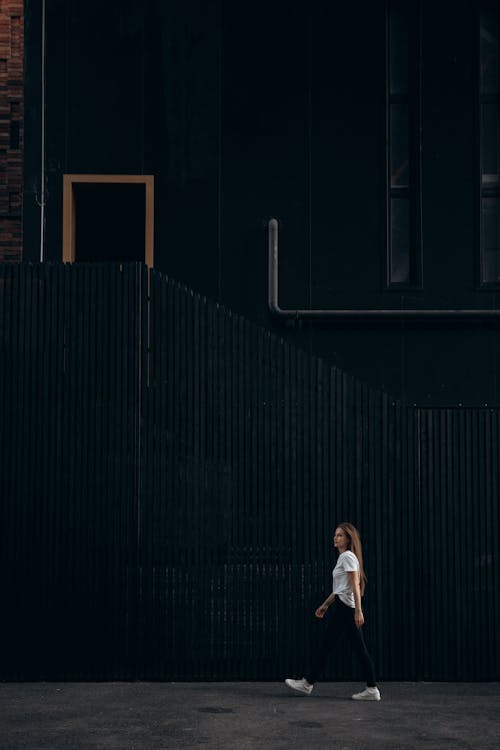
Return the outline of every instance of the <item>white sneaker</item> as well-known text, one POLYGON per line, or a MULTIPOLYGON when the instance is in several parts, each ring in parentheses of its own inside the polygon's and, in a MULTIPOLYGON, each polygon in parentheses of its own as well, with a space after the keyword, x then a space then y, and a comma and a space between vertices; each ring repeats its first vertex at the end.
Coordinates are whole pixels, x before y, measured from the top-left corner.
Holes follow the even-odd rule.
POLYGON ((377 701, 381 701, 380 690, 376 687, 367 687, 366 689, 359 693, 352 695, 352 700, 377 701))
POLYGON ((305 678, 298 680, 287 678, 285 680, 285 684, 292 689, 309 695, 312 691, 314 686, 308 683, 305 678))

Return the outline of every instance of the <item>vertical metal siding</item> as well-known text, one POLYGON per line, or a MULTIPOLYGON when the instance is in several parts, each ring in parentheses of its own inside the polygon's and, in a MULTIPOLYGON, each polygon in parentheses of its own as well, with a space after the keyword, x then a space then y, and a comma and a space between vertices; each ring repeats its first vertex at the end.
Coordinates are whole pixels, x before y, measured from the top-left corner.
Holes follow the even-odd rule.
POLYGON ((495 623, 500 605, 498 578, 499 569, 498 476, 499 469, 498 440, 498 411, 490 409, 444 409, 421 411, 422 543, 422 640, 427 647, 423 649, 422 677, 430 679, 498 679, 498 630, 495 623))
MULTIPOLYGON (((49 266, 1 265, 0 269, 1 523, 4 587, 2 678, 104 679, 134 677, 152 679, 274 679, 304 670, 324 626, 312 614, 328 590, 335 556, 330 542, 337 521, 352 520, 362 531, 367 574, 366 635, 383 679, 499 679, 499 640, 495 623, 499 613, 498 410, 416 409, 404 406, 156 272, 132 265, 49 266)), ((341 649, 332 657, 324 677, 342 679, 360 675, 348 649, 341 649)))
POLYGON ((2 672, 10 679, 132 677, 129 617, 138 594, 131 589, 134 537, 135 490, 134 423, 138 408, 136 392, 138 344, 134 322, 138 316, 138 269, 92 266, 75 269, 61 266, 0 266, 2 334, 1 492, 3 569, 6 604, 3 620, 2 672))

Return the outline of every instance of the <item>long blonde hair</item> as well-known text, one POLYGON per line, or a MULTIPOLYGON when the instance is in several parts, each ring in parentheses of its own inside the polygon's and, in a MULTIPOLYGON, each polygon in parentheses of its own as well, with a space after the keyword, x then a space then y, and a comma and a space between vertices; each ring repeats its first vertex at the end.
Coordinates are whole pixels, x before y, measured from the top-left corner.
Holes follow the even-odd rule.
POLYGON ((348 522, 343 522, 337 525, 343 529, 348 538, 348 549, 353 552, 357 558, 359 563, 360 581, 360 592, 362 597, 364 595, 367 578, 364 571, 362 548, 362 546, 359 532, 354 525, 348 522))

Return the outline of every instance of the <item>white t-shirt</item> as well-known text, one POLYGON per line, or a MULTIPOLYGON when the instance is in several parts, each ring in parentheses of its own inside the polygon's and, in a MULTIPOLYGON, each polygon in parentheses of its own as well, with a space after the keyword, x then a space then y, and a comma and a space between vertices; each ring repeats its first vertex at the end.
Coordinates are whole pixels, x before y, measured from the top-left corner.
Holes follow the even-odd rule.
POLYGON ((339 555, 336 565, 332 572, 333 584, 332 592, 336 595, 347 605, 353 609, 355 606, 355 602, 354 595, 350 579, 348 573, 354 571, 359 572, 359 563, 357 558, 353 552, 347 550, 339 555))

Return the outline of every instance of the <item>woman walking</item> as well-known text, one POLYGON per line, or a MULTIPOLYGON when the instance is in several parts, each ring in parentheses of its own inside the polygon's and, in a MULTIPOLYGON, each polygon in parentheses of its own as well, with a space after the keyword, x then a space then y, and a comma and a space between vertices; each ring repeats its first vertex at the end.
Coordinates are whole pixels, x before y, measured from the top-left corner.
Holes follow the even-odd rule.
POLYGON ((306 676, 299 680, 287 678, 284 682, 292 689, 308 694, 312 692, 315 682, 323 670, 326 659, 337 643, 343 632, 347 635, 363 666, 367 685, 365 690, 352 696, 353 700, 365 700, 380 701, 380 692, 376 685, 374 666, 366 647, 361 628, 364 623, 364 618, 361 605, 361 598, 364 593, 366 578, 363 567, 362 548, 359 533, 351 523, 342 523, 335 529, 334 545, 340 554, 333 572, 333 585, 332 592, 318 608, 315 613, 316 617, 323 618, 328 608, 333 606, 324 634, 322 643, 311 669, 306 676))

